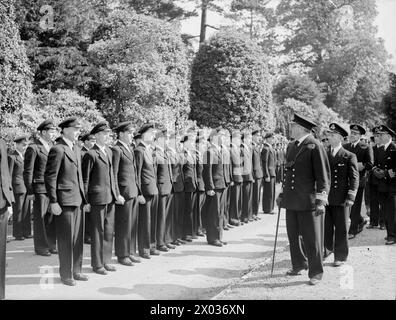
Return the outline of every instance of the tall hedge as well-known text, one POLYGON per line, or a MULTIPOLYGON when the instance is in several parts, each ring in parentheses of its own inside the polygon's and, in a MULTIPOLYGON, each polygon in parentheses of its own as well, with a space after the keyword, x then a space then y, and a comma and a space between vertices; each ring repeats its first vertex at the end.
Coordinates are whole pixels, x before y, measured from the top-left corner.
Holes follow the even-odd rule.
POLYGON ((109 122, 113 124, 119 121, 130 120, 139 125, 144 122, 153 120, 163 123, 168 126, 174 125, 176 119, 186 118, 189 111, 189 72, 185 47, 181 37, 180 33, 174 25, 151 17, 137 14, 132 12, 115 10, 94 33, 94 43, 88 48, 95 68, 94 81, 92 85, 92 99, 98 100, 98 105, 109 122))
POLYGON ((267 58, 256 44, 244 35, 231 30, 220 31, 206 43, 201 46, 193 63, 191 85, 191 109, 190 118, 196 120, 198 124, 214 127, 220 125, 229 128, 233 127, 244 128, 259 124, 265 130, 274 130, 274 115, 271 91, 271 80, 269 75, 267 58))
POLYGON ((31 74, 28 63, 24 46, 21 42, 18 29, 14 21, 15 17, 14 6, 14 0, 0 0, 0 116, 2 120, 5 112, 13 112, 19 109, 27 100, 31 91, 31 74))

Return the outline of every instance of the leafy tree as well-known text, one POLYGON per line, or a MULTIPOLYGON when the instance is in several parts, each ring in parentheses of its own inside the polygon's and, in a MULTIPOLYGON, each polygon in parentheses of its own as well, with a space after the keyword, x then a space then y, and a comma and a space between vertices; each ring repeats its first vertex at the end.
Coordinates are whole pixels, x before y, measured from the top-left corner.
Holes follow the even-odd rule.
POLYGON ((180 35, 172 24, 150 17, 129 12, 116 10, 100 25, 94 34, 94 43, 88 48, 96 70, 91 97, 99 102, 99 107, 109 122, 113 124, 126 119, 134 121, 138 125, 146 121, 155 120, 169 126, 173 125, 177 119, 181 120, 186 118, 189 111, 189 89, 188 78, 189 72, 185 49, 180 35))
POLYGON ((17 26, 14 21, 15 17, 14 12, 14 1, 6 0, 0 0, 0 111, 1 123, 4 113, 17 111, 24 103, 28 98, 31 91, 31 72, 28 65, 25 49, 21 41, 17 26))
POLYGON ((198 124, 214 127, 220 125, 227 127, 247 127, 257 123, 267 130, 274 128, 272 99, 271 92, 271 80, 269 76, 266 58, 259 47, 246 36, 233 30, 224 30, 213 37, 206 43, 202 44, 193 63, 192 69, 191 92, 191 111, 190 118, 196 120, 198 124))
POLYGON ((396 74, 392 73, 390 73, 390 87, 388 92, 387 93, 384 97, 382 103, 383 108, 388 120, 388 124, 395 132, 396 130, 396 74))

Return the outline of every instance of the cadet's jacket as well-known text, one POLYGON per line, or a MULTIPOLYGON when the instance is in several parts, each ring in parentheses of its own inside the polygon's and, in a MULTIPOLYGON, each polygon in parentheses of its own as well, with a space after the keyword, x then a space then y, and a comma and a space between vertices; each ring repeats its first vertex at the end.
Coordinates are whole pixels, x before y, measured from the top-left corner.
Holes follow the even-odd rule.
POLYGON ((87 151, 88 153, 89 149, 84 145, 85 146, 82 146, 80 151, 81 157, 82 160, 83 158, 87 151))
POLYGON ((385 170, 385 177, 379 180, 378 191, 386 193, 396 194, 396 177, 390 178, 390 170, 393 170, 393 172, 396 172, 396 143, 391 142, 385 151, 383 146, 381 146, 378 151, 377 167, 380 169, 385 170))
POLYGON ((182 168, 181 159, 180 155, 173 149, 168 147, 166 151, 167 154, 171 164, 172 170, 172 180, 173 192, 178 193, 183 192, 184 190, 184 184, 182 168))
POLYGON ((1 180, 0 189, 0 209, 4 208, 11 205, 14 201, 14 196, 11 182, 11 178, 9 172, 8 162, 7 155, 7 148, 5 142, 0 138, 0 182, 1 180))
POLYGON ((78 147, 76 145, 74 151, 70 149, 70 148, 63 139, 59 139, 57 144, 56 144, 51 148, 49 153, 44 176, 46 190, 51 203, 57 203, 62 206, 81 206, 81 204, 86 203, 84 189, 81 165, 81 155, 78 147))
POLYGON ((254 179, 259 179, 263 178, 263 171, 261 157, 261 153, 260 146, 256 144, 253 143, 252 146, 252 163, 253 175, 254 179))
POLYGON ((9 168, 12 184, 13 191, 15 195, 17 194, 21 194, 26 193, 26 188, 23 180, 24 160, 16 150, 13 151, 13 152, 8 155, 8 162, 9 168))
POLYGON ((274 177, 276 176, 275 165, 275 158, 276 156, 275 151, 269 144, 265 143, 261 154, 263 171, 263 177, 265 178, 274 177))
POLYGON ((142 195, 147 196, 158 195, 157 181, 156 164, 154 152, 151 147, 147 147, 146 145, 141 142, 134 150, 135 157, 136 163, 137 174, 139 178, 141 189, 142 195))
POLYGON ((227 187, 233 180, 232 170, 231 157, 230 150, 228 146, 224 145, 222 145, 221 150, 222 156, 222 160, 224 167, 224 174, 225 180, 227 187))
POLYGON ((88 203, 92 205, 106 205, 115 201, 118 195, 116 190, 112 159, 112 153, 111 148, 105 147, 106 155, 101 151, 99 147, 95 144, 93 148, 88 151, 84 156, 82 166, 83 174, 84 188, 88 203))
POLYGON ((242 175, 243 181, 253 182, 253 167, 252 169, 253 161, 253 153, 250 146, 247 145, 243 143, 241 144, 242 158, 242 175))
POLYGON ((203 177, 205 185, 205 191, 214 190, 221 190, 226 188, 226 183, 224 174, 224 166, 222 162, 222 156, 220 146, 215 146, 210 144, 205 154, 204 161, 203 173, 203 177))
POLYGON ((25 153, 24 162, 24 170, 23 175, 25 186, 29 195, 34 193, 41 194, 46 194, 47 192, 45 187, 44 178, 44 174, 47 162, 48 152, 42 143, 37 139, 33 143, 28 146, 25 153))
POLYGON ((358 143, 355 148, 352 143, 348 143, 343 146, 346 150, 354 153, 357 157, 357 161, 362 163, 364 167, 364 169, 363 170, 359 172, 360 179, 359 183, 359 187, 363 187, 365 186, 366 178, 366 171, 371 170, 374 164, 374 160, 373 151, 372 147, 362 142, 358 142, 358 143))
POLYGON ((328 199, 329 206, 339 206, 344 204, 346 200, 354 201, 359 184, 359 176, 357 164, 357 159, 355 154, 346 150, 342 147, 333 158, 330 149, 327 153, 330 165, 331 173, 331 187, 328 199))
POLYGON ((184 187, 184 191, 187 192, 194 192, 198 187, 196 168, 196 158, 190 151, 184 150, 183 151, 183 158, 182 156, 183 163, 183 167, 184 187))
POLYGON ((232 143, 230 151, 232 168, 232 178, 235 184, 236 183, 241 183, 243 182, 242 173, 242 158, 243 160, 242 154, 241 147, 236 145, 232 143))
POLYGON ((286 159, 285 178, 283 182, 283 190, 282 207, 290 210, 301 211, 314 211, 317 203, 326 203, 330 188, 330 168, 328 159, 324 148, 321 143, 310 135, 298 146, 293 142, 288 145, 286 159))
POLYGON ((122 196, 127 200, 134 198, 141 194, 140 189, 139 182, 137 174, 136 163, 134 154, 130 148, 128 148, 118 141, 112 149, 112 158, 116 191, 122 196))
POLYGON ((196 171, 197 177, 198 191, 203 192, 205 191, 205 186, 203 178, 203 155, 200 151, 196 150, 195 152, 196 160, 196 171))
POLYGON ((157 147, 155 150, 155 155, 157 163, 157 183, 158 191, 160 195, 169 195, 172 190, 172 167, 170 161, 166 152, 161 148, 157 147))

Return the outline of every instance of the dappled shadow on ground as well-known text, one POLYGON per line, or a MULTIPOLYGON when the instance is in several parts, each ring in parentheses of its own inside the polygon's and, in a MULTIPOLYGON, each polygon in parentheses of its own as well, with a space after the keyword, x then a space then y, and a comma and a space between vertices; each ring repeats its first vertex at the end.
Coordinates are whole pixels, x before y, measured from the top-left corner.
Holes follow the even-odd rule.
POLYGON ((220 268, 195 268, 194 270, 176 269, 170 270, 169 273, 178 275, 182 276, 201 275, 221 279, 227 279, 238 278, 243 274, 243 270, 236 270, 220 268))

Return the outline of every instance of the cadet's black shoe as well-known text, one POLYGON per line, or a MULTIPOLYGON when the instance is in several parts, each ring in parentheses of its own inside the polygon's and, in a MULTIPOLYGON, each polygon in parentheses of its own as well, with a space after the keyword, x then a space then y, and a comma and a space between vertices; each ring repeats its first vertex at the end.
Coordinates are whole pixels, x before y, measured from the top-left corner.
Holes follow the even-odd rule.
POLYGON ((93 268, 93 271, 98 274, 105 275, 107 275, 107 272, 105 268, 104 267, 100 267, 98 268, 93 268))
POLYGON ((224 229, 222 230, 227 230, 225 231, 231 230, 226 226, 222 228, 224 229))
POLYGON ((312 278, 309 280, 309 284, 312 285, 316 285, 320 283, 321 279, 316 278, 312 278))
POLYGON ((202 232, 200 231, 196 234, 200 237, 204 237, 206 235, 202 232))
POLYGON ((116 271, 116 267, 110 264, 104 264, 104 267, 106 271, 108 271, 112 272, 116 271))
POLYGON ((166 247, 168 246, 163 245, 165 246, 161 246, 157 247, 158 250, 163 252, 167 252, 170 250, 166 247))
POLYGON ((356 237, 356 235, 354 234, 348 234, 348 239, 352 239, 356 237))
POLYGON ((85 240, 84 238, 84 243, 87 244, 91 244, 91 238, 86 238, 85 240))
POLYGON ((130 255, 129 258, 133 263, 141 263, 141 262, 140 258, 137 257, 133 255, 130 255))
POLYGON ((33 235, 25 235, 24 238, 27 239, 33 238, 33 235))
POLYGON ((22 236, 18 237, 15 237, 15 240, 21 241, 26 239, 22 236))
POLYGON ((370 224, 365 228, 368 229, 374 229, 378 227, 379 226, 375 226, 371 224, 370 224))
POLYGON ((62 283, 69 286, 74 286, 76 285, 76 281, 73 279, 63 279, 61 278, 62 283))
POLYGON ((208 242, 209 245, 217 246, 218 247, 222 247, 223 246, 222 242, 221 242, 218 240, 217 240, 213 242, 208 242))
POLYGON ((58 254, 58 250, 56 249, 51 249, 48 251, 52 254, 58 254))
POLYGON ((73 276, 74 280, 81 281, 88 281, 89 277, 88 279, 88 276, 82 273, 77 273, 73 274, 73 276))
POLYGON ((46 256, 51 256, 51 252, 47 251, 43 252, 36 252, 37 255, 46 256))
POLYGON ((151 259, 150 255, 147 253, 142 253, 144 254, 140 254, 140 258, 141 257, 145 259, 151 259))
POLYGON ((177 247, 175 245, 171 244, 166 244, 166 247, 170 249, 174 249, 177 247))
POLYGON ((232 229, 233 228, 235 227, 231 224, 227 224, 227 227, 232 229))
POLYGON ((268 214, 273 215, 276 213, 273 211, 271 212, 264 212, 264 214, 268 214))
POLYGON ((385 230, 387 228, 383 225, 381 225, 380 228, 380 230, 385 230))
POLYGON ((183 241, 192 242, 192 237, 188 236, 182 239, 183 241))
POLYGON ((155 249, 151 249, 150 251, 150 255, 156 255, 156 256, 160 255, 160 252, 159 251, 155 249))
POLYGON ((221 245, 227 245, 228 243, 224 241, 219 241, 223 244, 221 245))
POLYGON ((133 264, 129 257, 121 257, 123 258, 118 258, 118 262, 123 265, 128 266, 133 266, 133 264))
POLYGON ((179 246, 182 244, 176 240, 171 243, 172 244, 178 246, 179 246))
POLYGON ((339 267, 345 263, 344 261, 335 260, 333 264, 334 267, 339 267))
POLYGON ((392 238, 388 238, 388 239, 385 244, 388 245, 392 245, 396 243, 396 239, 392 238))
POLYGON ((181 244, 186 244, 186 241, 185 241, 181 239, 177 239, 177 241, 181 244))

